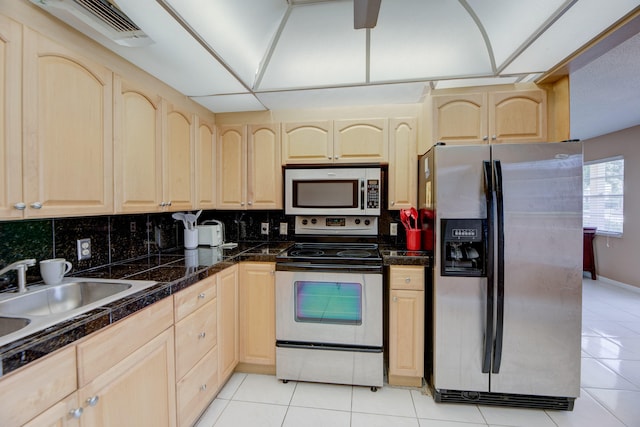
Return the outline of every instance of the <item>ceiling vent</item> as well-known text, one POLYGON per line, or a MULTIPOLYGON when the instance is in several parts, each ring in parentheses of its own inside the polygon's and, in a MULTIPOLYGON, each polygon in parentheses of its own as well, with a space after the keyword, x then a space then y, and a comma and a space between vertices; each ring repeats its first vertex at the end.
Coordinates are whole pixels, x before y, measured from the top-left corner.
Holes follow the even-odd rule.
POLYGON ((29 0, 79 31, 93 38, 96 32, 120 45, 131 47, 146 46, 154 42, 125 14, 114 4, 107 0, 29 0))

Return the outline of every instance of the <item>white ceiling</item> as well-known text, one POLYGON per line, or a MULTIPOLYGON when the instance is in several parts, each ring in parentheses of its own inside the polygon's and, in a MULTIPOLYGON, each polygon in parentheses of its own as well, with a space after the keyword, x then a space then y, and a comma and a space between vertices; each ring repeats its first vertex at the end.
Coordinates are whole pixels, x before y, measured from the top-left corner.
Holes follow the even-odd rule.
MULTIPOLYGON (((640 0, 600 0, 382 0, 377 25, 372 29, 353 29, 353 0, 112 0, 154 41, 148 46, 128 47, 115 43, 97 32, 76 27, 107 47, 216 113, 229 112, 368 105, 418 103, 433 88, 499 84, 533 80, 553 68, 640 5, 640 0)), ((597 132, 593 127, 603 115, 591 98, 601 88, 619 92, 624 99, 637 92, 639 79, 631 70, 638 59, 638 38, 611 51, 611 58, 602 58, 572 74, 572 108, 581 115, 572 114, 572 137, 584 138, 597 132), (613 64, 621 79, 633 81, 626 88, 607 78, 613 64)))

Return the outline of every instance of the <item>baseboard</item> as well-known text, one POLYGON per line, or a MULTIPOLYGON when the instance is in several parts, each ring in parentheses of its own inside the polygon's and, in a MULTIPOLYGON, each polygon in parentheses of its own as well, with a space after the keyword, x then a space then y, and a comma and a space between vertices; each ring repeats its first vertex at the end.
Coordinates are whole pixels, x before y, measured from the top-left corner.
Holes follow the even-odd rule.
POLYGON ((396 375, 388 375, 388 384, 391 386, 417 387, 422 387, 423 383, 423 377, 412 377, 396 375))
POLYGON ((276 369, 275 365, 263 365, 247 363, 239 362, 235 369, 235 372, 247 373, 258 374, 275 375, 276 369))
POLYGON ((640 287, 639 287, 621 282, 616 281, 602 276, 597 276, 597 279, 605 283, 619 287, 633 292, 640 293, 640 287))

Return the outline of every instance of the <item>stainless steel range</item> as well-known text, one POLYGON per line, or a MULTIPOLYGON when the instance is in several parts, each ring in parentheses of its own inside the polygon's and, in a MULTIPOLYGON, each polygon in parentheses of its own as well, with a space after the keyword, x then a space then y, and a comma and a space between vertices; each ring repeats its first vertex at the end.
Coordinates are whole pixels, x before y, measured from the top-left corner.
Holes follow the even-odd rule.
POLYGON ((383 294, 382 263, 377 244, 377 217, 304 216, 296 218, 295 237, 301 240, 278 256, 276 264, 276 376, 284 381, 295 380, 371 386, 373 390, 383 385, 383 294))

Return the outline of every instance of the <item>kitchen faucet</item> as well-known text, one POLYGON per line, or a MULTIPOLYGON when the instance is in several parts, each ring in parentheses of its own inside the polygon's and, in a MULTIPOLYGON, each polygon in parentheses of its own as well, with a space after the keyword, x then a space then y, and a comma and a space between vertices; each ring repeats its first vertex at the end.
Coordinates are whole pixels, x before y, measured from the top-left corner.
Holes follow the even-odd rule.
POLYGON ((33 266, 37 263, 35 259, 24 259, 13 263, 0 270, 0 276, 12 270, 17 271, 18 283, 18 292, 21 293, 27 292, 26 281, 26 272, 29 266, 33 266))

